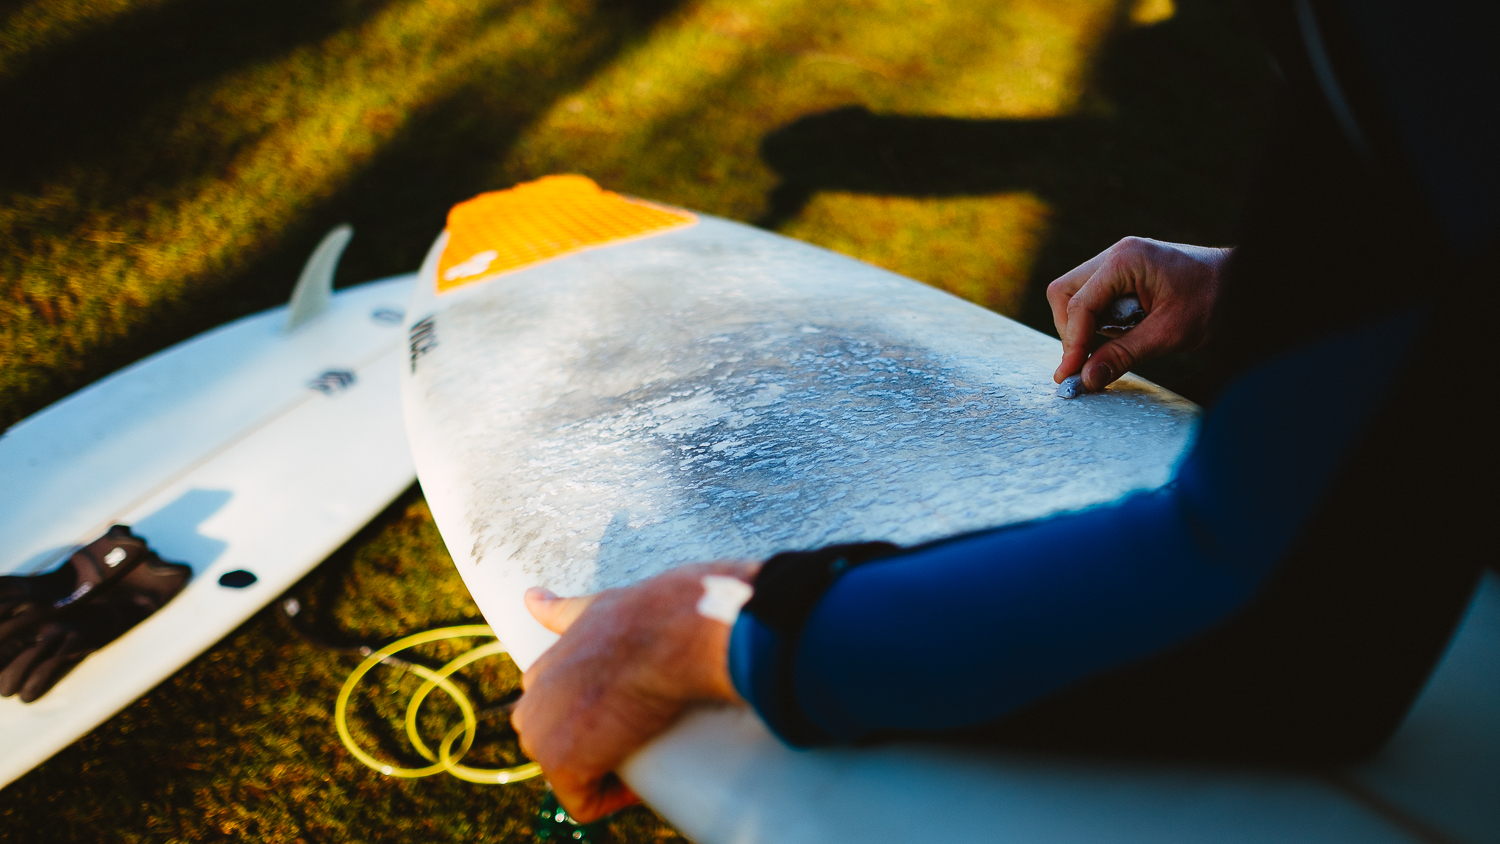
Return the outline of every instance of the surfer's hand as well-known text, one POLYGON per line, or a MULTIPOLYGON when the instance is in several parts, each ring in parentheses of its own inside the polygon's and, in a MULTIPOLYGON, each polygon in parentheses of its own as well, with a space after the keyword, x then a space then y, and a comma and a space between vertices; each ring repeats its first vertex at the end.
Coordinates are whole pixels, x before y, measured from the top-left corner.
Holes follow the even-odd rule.
POLYGON ((1207 338, 1209 319, 1218 294, 1221 274, 1232 250, 1162 242, 1143 238, 1128 237, 1051 283, 1046 294, 1063 347, 1063 357, 1053 377, 1058 383, 1081 370, 1087 390, 1099 391, 1144 360, 1175 352, 1197 350, 1207 338), (1136 295, 1147 315, 1135 328, 1094 348, 1099 317, 1117 298, 1136 295))
POLYGON ((533 616, 563 637, 532 664, 523 677, 524 694, 511 716, 524 752, 540 763, 562 805, 580 822, 590 822, 639 800, 612 772, 634 751, 668 727, 690 703, 739 700, 726 667, 730 626, 700 614, 696 606, 704 594, 704 575, 726 575, 749 581, 758 565, 726 562, 682 567, 630 587, 574 598, 561 598, 541 589, 528 590, 525 601, 533 616))

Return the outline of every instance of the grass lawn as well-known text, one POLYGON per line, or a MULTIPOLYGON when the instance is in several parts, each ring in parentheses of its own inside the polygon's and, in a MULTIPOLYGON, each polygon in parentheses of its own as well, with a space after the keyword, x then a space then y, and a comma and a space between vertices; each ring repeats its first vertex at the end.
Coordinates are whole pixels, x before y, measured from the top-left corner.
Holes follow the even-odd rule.
MULTIPOLYGON (((1231 243, 1273 82, 1240 8, 1226 0, 1001 0, 985 4, 930 0, 212 0, 0 0, 0 427, 130 362, 227 320, 284 302, 305 256, 329 226, 348 220, 357 231, 338 274, 341 286, 414 269, 455 201, 552 172, 583 172, 606 187, 766 226, 901 272, 1050 331, 1042 290, 1047 281, 1129 233, 1199 243, 1231 243)), ((332 700, 355 659, 310 648, 267 610, 111 722, 0 792, 0 841, 527 841, 541 786, 476 786, 444 777, 400 782, 364 769, 340 747, 331 722, 332 700)), ((293 591, 321 627, 349 637, 384 638, 478 617, 414 489, 293 591)), ((604 836, 617 841, 674 840, 675 832, 645 809, 620 816, 604 836)))

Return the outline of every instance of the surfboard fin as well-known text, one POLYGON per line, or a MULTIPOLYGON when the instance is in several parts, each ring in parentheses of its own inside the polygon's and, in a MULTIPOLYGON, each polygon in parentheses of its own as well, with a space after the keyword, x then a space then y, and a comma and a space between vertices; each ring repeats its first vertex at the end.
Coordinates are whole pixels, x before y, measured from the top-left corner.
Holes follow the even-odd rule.
POLYGON ((304 266, 290 299, 284 333, 290 333, 325 310, 331 301, 333 277, 342 254, 353 235, 353 228, 347 224, 342 224, 330 230, 313 252, 304 266))

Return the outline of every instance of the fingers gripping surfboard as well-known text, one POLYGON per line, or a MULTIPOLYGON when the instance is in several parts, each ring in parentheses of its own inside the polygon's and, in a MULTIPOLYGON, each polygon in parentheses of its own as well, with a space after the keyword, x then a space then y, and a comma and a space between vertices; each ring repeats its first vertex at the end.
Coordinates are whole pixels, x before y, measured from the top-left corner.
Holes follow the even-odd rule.
POLYGON ((351 230, 341 226, 324 239, 302 274, 291 304, 219 327, 127 367, 18 423, 0 437, 0 575, 31 575, 51 570, 116 523, 127 525, 165 560, 191 567, 188 584, 158 610, 83 661, 34 703, 0 698, 0 786, 15 779, 137 698, 240 624, 338 547, 413 482, 414 472, 400 417, 397 379, 404 351, 399 325, 414 277, 386 279, 332 293, 333 271, 351 230))
MULTIPOLYGON (((1070 402, 1056 398, 1050 375, 1060 351, 1055 340, 926 286, 844 257, 746 226, 613 194, 577 176, 518 186, 458 205, 424 263, 409 311, 402 400, 419 476, 443 536, 481 610, 523 669, 554 641, 525 611, 521 595, 533 585, 572 595, 634 582, 679 564, 721 558, 763 558, 777 551, 873 539, 908 544, 1082 507, 1166 482, 1198 416, 1194 405, 1136 377, 1070 402)), ((1373 786, 1359 793, 1383 804, 1380 812, 1349 796, 1359 779, 1335 789, 1322 777, 1080 764, 917 745, 793 751, 778 743, 749 711, 730 708, 695 712, 627 762, 621 773, 636 791, 695 840, 706 842, 891 842, 929 839, 936 819, 971 818, 963 837, 974 841, 1408 840, 1421 823, 1395 824, 1385 812, 1399 800, 1373 786)))

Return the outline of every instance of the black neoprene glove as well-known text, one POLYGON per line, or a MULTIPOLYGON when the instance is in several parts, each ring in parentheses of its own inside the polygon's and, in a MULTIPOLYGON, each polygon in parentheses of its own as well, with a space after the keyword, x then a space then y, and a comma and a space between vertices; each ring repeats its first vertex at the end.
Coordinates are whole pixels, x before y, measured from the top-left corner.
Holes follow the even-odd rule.
POLYGON ((41 575, 0 577, 0 696, 19 695, 24 702, 31 702, 47 691, 79 661, 147 617, 183 588, 192 573, 188 566, 163 562, 125 526, 116 525, 104 536, 76 552, 61 567, 41 575))

